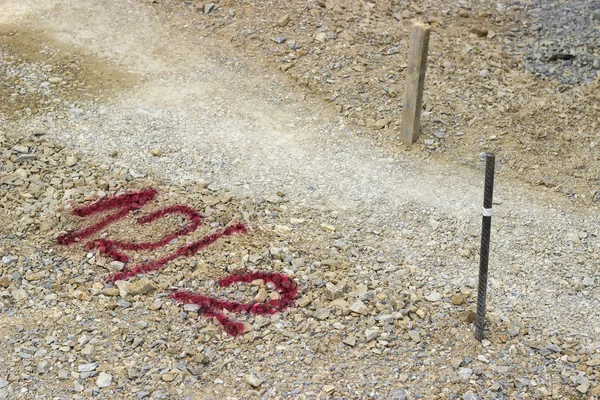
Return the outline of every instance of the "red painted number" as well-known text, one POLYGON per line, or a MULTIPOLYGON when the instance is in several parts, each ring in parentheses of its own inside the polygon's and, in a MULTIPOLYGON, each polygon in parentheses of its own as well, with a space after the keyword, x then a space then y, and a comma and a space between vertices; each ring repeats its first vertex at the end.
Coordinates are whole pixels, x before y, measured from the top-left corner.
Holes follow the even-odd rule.
MULTIPOLYGON (((184 291, 172 291, 169 296, 181 303, 198 305, 200 315, 216 318, 230 335, 239 335, 244 333, 244 325, 229 319, 222 311, 237 312, 246 312, 254 314, 273 314, 293 305, 297 296, 298 288, 294 280, 284 274, 263 272, 231 274, 220 280, 219 284, 224 287, 237 283, 248 283, 261 278, 266 283, 271 283, 280 294, 279 298, 265 303, 240 303, 222 300, 184 291)), ((116 196, 104 198, 85 206, 78 207, 73 210, 73 215, 84 218, 114 209, 114 213, 87 227, 58 237, 57 242, 62 245, 68 245, 89 238, 110 225, 124 218, 133 211, 140 209, 149 202, 155 199, 159 192, 151 188, 116 196)), ((172 214, 179 214, 187 217, 187 223, 176 231, 154 242, 128 242, 115 240, 99 239, 87 242, 86 249, 95 249, 100 253, 115 260, 125 263, 132 261, 123 251, 155 250, 168 244, 174 239, 194 232, 202 224, 203 216, 195 210, 185 205, 177 205, 158 210, 138 219, 137 224, 148 224, 172 214)), ((129 267, 125 270, 105 277, 109 281, 126 280, 137 275, 159 270, 173 260, 182 257, 190 257, 207 247, 222 237, 245 232, 249 231, 246 225, 238 223, 206 235, 202 239, 181 247, 164 257, 129 267)))

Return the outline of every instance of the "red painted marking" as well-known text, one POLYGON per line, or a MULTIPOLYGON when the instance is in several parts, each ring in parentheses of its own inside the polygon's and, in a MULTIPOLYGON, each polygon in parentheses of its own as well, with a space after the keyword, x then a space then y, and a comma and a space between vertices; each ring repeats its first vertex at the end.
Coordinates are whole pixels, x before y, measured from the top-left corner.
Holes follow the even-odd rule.
POLYGON ((96 248, 101 253, 107 255, 116 260, 124 262, 130 261, 129 257, 125 254, 118 251, 116 249, 137 251, 144 250, 155 250, 168 244, 175 238, 186 235, 196 230, 202 222, 202 216, 196 211, 187 206, 178 205, 159 210, 139 219, 137 224, 148 224, 167 215, 174 214, 183 214, 189 216, 189 222, 174 233, 152 243, 148 242, 134 243, 103 239, 99 239, 86 245, 88 249, 96 248))
POLYGON ((280 294, 280 298, 266 303, 240 303, 232 301, 225 301, 189 292, 181 291, 174 291, 170 293, 170 297, 180 302, 190 304, 195 304, 199 306, 202 313, 209 317, 215 317, 223 326, 228 334, 235 336, 245 333, 243 323, 231 321, 219 310, 226 310, 232 312, 244 312, 261 315, 278 313, 294 303, 298 289, 297 284, 290 278, 282 274, 277 273, 256 272, 252 273, 243 273, 230 275, 220 280, 219 285, 223 287, 229 286, 235 283, 248 283, 261 278, 265 283, 270 282, 274 284, 276 289, 280 294))
POLYGON ((188 257, 207 247, 223 236, 228 236, 237 233, 245 233, 248 229, 244 224, 237 224, 228 227, 218 232, 206 235, 202 239, 191 244, 180 248, 173 253, 165 257, 138 265, 127 271, 116 273, 106 279, 113 282, 120 280, 125 280, 137 275, 155 271, 161 268, 169 262, 175 259, 183 256, 188 257))
POLYGON ((98 213, 113 209, 119 209, 116 213, 106 217, 97 223, 81 230, 59 236, 57 240, 60 245, 68 245, 73 243, 78 240, 84 239, 91 236, 115 222, 123 218, 132 211, 143 207, 148 201, 152 201, 156 196, 158 192, 154 189, 146 189, 139 192, 135 192, 108 198, 104 198, 87 206, 75 208, 72 213, 77 216, 82 217, 88 217, 98 213))
MULTIPOLYGON (((246 312, 254 314, 273 314, 293 305, 298 292, 297 284, 291 278, 279 273, 255 272, 251 273, 237 273, 227 276, 219 281, 220 286, 226 287, 236 283, 248 283, 258 279, 272 283, 280 294, 280 298, 266 303, 241 303, 221 300, 185 291, 172 291, 169 296, 182 303, 192 303, 200 306, 201 313, 208 317, 215 317, 229 334, 236 336, 244 333, 244 324, 230 320, 219 310, 226 310, 232 312, 246 312)), ((155 242, 128 242, 115 240, 99 239, 87 243, 86 249, 96 249, 101 253, 111 258, 125 263, 131 260, 123 251, 156 250, 168 244, 174 239, 192 233, 201 225, 203 217, 196 210, 184 205, 177 205, 158 210, 138 219, 137 224, 149 224, 170 214, 182 214, 188 217, 188 223, 171 234, 167 235, 155 242)), ((150 201, 154 200, 158 193, 155 189, 149 189, 101 199, 91 204, 73 209, 73 214, 84 218, 109 210, 118 210, 91 226, 58 237, 57 242, 62 245, 69 245, 79 240, 88 238, 117 221, 125 217, 132 211, 140 209, 150 201)), ((124 271, 110 275, 105 279, 111 282, 128 279, 137 275, 157 271, 176 258, 193 256, 222 237, 247 232, 249 228, 240 222, 218 231, 208 234, 198 241, 179 248, 169 255, 134 266, 124 271)))

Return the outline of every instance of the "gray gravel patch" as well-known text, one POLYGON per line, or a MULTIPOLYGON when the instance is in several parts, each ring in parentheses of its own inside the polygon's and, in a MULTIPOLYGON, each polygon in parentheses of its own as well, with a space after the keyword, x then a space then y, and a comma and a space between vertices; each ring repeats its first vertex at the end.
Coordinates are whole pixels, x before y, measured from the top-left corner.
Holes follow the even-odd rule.
POLYGON ((527 21, 527 28, 521 31, 515 32, 513 44, 518 46, 524 42, 526 43, 525 59, 525 68, 538 76, 543 76, 553 79, 557 79, 560 83, 568 85, 577 85, 590 83, 595 79, 600 71, 600 5, 600 1, 596 0, 558 1, 560 0, 542 1, 538 0, 525 7, 524 17, 527 21))

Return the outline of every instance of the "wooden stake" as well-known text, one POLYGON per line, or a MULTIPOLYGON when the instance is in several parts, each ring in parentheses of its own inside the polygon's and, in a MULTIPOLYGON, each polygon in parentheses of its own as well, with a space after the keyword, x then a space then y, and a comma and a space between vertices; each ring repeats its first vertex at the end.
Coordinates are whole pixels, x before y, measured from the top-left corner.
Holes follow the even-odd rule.
POLYGON ((411 33, 404 97, 404 106, 402 114, 400 139, 404 144, 409 145, 413 143, 418 139, 420 128, 420 121, 423 91, 426 68, 430 30, 429 26, 419 22, 413 26, 411 33))

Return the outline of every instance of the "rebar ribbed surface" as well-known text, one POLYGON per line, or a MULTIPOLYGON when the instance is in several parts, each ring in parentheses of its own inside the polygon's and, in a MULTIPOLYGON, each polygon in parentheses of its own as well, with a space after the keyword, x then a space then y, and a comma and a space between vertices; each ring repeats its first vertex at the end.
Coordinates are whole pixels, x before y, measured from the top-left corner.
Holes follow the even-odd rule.
MULTIPOLYGON (((478 286, 477 311, 476 318, 476 330, 475 335, 477 340, 483 340, 484 334, 487 286, 488 268, 489 253, 491 222, 492 216, 482 216, 482 230, 480 254, 479 279, 478 286)), ((486 153, 486 161, 485 182, 483 208, 491 210, 493 201, 493 191, 495 164, 495 158, 494 154, 486 153)))

